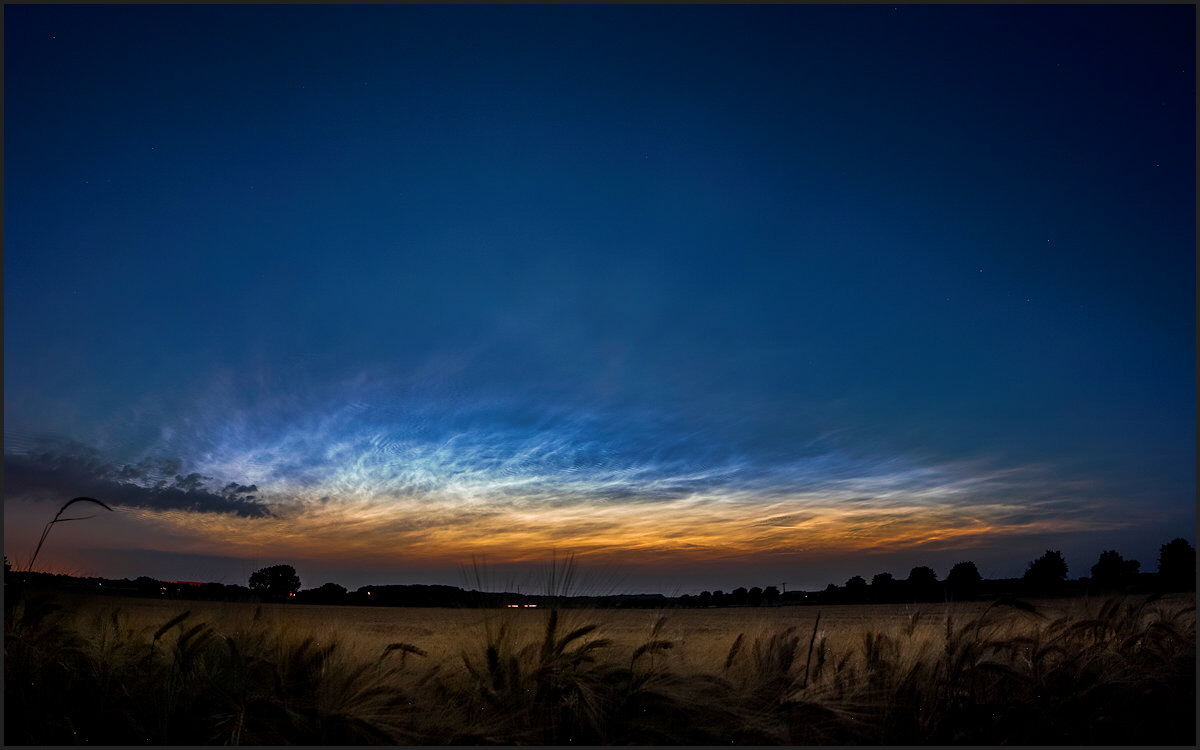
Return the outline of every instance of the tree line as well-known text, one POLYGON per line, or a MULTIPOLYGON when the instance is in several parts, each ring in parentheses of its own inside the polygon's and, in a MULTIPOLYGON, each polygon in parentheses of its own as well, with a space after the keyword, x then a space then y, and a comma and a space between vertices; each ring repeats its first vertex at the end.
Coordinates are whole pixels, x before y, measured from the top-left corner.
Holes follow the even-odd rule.
POLYGON ((1069 567, 1061 551, 1049 550, 1028 564, 1021 579, 984 580, 973 561, 959 562, 952 567, 944 580, 939 580, 935 572, 927 566, 913 567, 905 580, 886 572, 875 574, 869 584, 862 576, 853 576, 840 586, 831 583, 815 598, 823 603, 875 603, 921 601, 962 601, 1006 595, 1041 596, 1125 593, 1145 593, 1196 590, 1196 551, 1185 539, 1177 538, 1161 546, 1156 573, 1142 573, 1140 561, 1125 558, 1115 550, 1104 550, 1090 569, 1090 575, 1068 580, 1069 567))
POLYGON ((847 604, 969 600, 1007 596, 1063 596, 1112 593, 1145 593, 1196 590, 1196 551, 1186 539, 1177 538, 1161 546, 1155 572, 1141 572, 1141 562, 1125 558, 1116 550, 1105 550, 1090 568, 1090 575, 1068 581, 1068 565, 1060 550, 1051 550, 1029 563, 1022 578, 984 580, 973 561, 958 562, 942 580, 929 566, 916 566, 901 580, 888 571, 874 574, 869 582, 857 574, 841 585, 831 583, 821 592, 782 591, 775 585, 736 588, 729 592, 708 589, 695 596, 668 597, 658 594, 561 597, 472 591, 445 585, 398 585, 364 586, 354 591, 331 581, 305 590, 293 566, 284 564, 265 567, 250 575, 247 586, 220 583, 166 582, 143 576, 131 581, 32 573, 11 574, 11 567, 5 558, 5 578, 18 574, 23 581, 87 587, 95 592, 165 598, 284 602, 307 604, 430 607, 508 607, 559 606, 599 608, 628 607, 751 607, 805 604, 847 604))
MULTIPOLYGON (((973 560, 960 562, 951 567, 943 581, 930 566, 914 566, 903 580, 886 571, 875 574, 870 582, 857 574, 840 586, 831 582, 822 592, 783 592, 775 585, 734 588, 731 592, 716 590, 671 598, 659 595, 567 597, 580 606, 613 606, 752 607, 804 603, 879 603, 921 601, 965 601, 983 597, 1008 594, 1040 596, 1104 593, 1195 590, 1196 574, 1195 548, 1185 539, 1177 538, 1161 546, 1156 573, 1142 573, 1140 561, 1125 558, 1115 550, 1104 550, 1090 569, 1091 575, 1068 582, 1069 567, 1061 551, 1051 549, 1029 563, 1021 579, 984 580, 973 560)), ((280 565, 258 571, 250 577, 250 590, 277 600, 291 598, 300 603, 397 605, 402 606, 493 606, 562 603, 561 598, 468 592, 453 586, 367 586, 352 592, 334 582, 303 591, 292 566, 280 565)))

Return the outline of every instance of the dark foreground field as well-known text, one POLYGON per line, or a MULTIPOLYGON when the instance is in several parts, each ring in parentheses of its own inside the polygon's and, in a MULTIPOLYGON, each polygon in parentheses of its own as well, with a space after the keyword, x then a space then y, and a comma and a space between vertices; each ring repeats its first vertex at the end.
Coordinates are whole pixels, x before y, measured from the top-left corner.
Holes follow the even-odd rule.
POLYGON ((1195 744, 1195 596, 1188 594, 1151 598, 985 603, 647 611, 450 610, 190 603, 132 599, 8 597, 5 623, 5 744, 649 744, 1195 744))

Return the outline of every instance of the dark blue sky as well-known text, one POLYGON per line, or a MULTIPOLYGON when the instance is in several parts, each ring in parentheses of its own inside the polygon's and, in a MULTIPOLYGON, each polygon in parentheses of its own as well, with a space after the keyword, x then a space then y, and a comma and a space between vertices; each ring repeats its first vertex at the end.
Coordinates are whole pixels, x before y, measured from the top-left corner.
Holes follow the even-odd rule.
POLYGON ((806 578, 813 588, 854 575, 976 558, 985 574, 1016 575, 1048 546, 1064 549, 1077 577, 1111 546, 1153 568, 1158 545, 1195 529, 1195 6, 8 6, 5 11, 5 549, 14 558, 54 504, 89 490, 124 508, 99 534, 77 523, 56 564, 102 574, 235 579, 256 560, 296 561, 302 576, 354 583, 437 579, 475 551, 507 564, 562 549, 629 568, 632 581, 687 590, 734 570, 725 587, 806 578))

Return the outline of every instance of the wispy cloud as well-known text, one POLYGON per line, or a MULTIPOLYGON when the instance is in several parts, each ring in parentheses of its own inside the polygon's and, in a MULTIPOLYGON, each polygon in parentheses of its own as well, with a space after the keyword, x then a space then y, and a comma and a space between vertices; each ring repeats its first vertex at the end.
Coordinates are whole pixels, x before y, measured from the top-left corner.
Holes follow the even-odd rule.
POLYGON ((983 459, 941 463, 897 456, 863 456, 835 449, 757 460, 707 434, 692 433, 663 416, 499 402, 439 401, 397 397, 359 378, 318 400, 266 399, 250 408, 208 401, 204 416, 188 415, 162 431, 158 443, 141 447, 138 460, 123 463, 71 442, 5 456, 11 493, 96 494, 133 509, 137 524, 192 541, 197 552, 220 547, 231 554, 270 547, 281 553, 353 558, 461 561, 466 554, 487 554, 498 560, 524 559, 554 546, 581 554, 651 560, 679 554, 699 559, 822 549, 828 553, 981 546, 1005 535, 1121 527, 1093 486, 1060 478, 1046 465, 1003 466, 983 459), (188 459, 155 457, 170 448, 188 459))

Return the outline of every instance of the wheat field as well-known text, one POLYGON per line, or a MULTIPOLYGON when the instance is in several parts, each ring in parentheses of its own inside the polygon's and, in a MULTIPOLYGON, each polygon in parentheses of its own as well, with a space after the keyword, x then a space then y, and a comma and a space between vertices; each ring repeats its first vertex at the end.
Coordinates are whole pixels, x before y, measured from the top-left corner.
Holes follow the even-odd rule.
MULTIPOLYGON (((63 617, 76 627, 89 627, 90 620, 118 611, 133 624, 153 628, 188 609, 197 621, 205 621, 224 630, 242 630, 256 620, 284 630, 338 639, 344 647, 368 654, 398 640, 413 643, 434 655, 456 658, 461 646, 490 624, 509 623, 512 629, 541 632, 547 609, 469 609, 335 606, 329 605, 257 604, 205 601, 190 602, 128 597, 77 597, 62 601, 66 610, 63 617)), ((893 632, 907 629, 915 618, 920 631, 937 630, 947 617, 972 617, 987 611, 989 601, 952 604, 891 604, 823 607, 805 606, 758 608, 560 610, 560 617, 599 623, 599 631, 618 646, 630 648, 640 645, 659 618, 667 617, 662 634, 702 666, 723 661, 734 638, 743 631, 749 635, 790 627, 811 627, 818 613, 822 619, 821 632, 837 642, 853 638, 865 628, 893 632)), ((1043 611, 1060 617, 1079 606, 1078 600, 1037 602, 1043 611)))
POLYGON ((26 598, 6 604, 6 744, 797 744, 1195 744, 1195 596, 1186 596, 930 604, 675 610, 436 609, 185 602, 113 597, 26 598))

